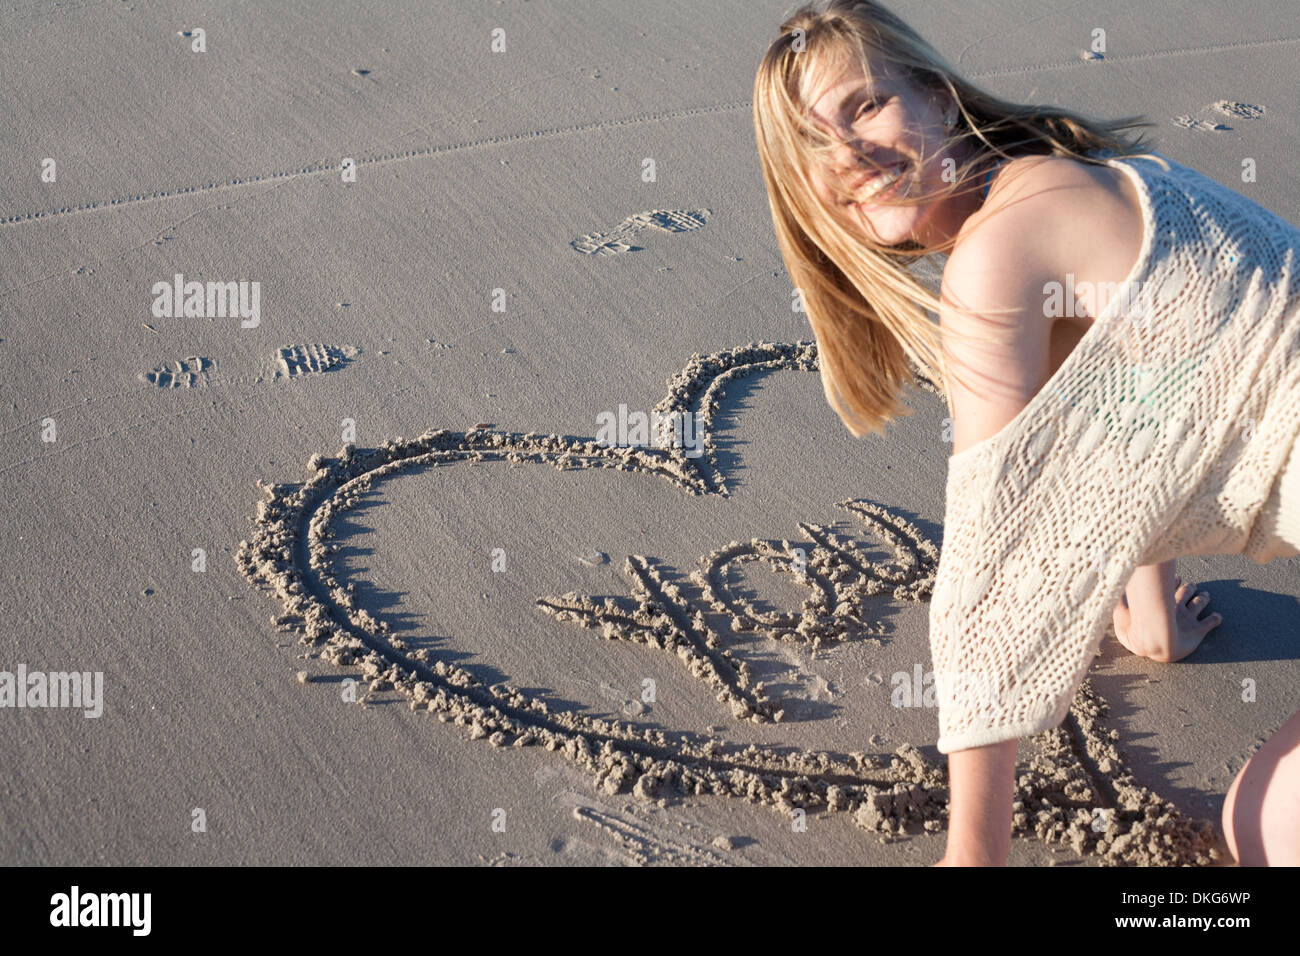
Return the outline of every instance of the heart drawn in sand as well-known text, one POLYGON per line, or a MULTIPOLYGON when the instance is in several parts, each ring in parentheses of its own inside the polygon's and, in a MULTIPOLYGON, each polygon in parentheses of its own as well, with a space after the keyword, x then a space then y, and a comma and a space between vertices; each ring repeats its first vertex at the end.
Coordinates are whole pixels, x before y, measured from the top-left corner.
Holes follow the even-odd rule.
MULTIPOLYGON (((313 456, 307 465, 315 475, 303 485, 263 484, 251 541, 241 541, 235 561, 253 584, 267 588, 284 606, 274 622, 337 666, 356 668, 374 690, 391 689, 409 698, 410 704, 497 746, 541 746, 561 753, 589 773, 604 793, 632 792, 645 800, 675 794, 712 794, 738 797, 780 810, 849 812, 857 826, 888 839, 901 834, 941 830, 947 811, 946 768, 908 743, 884 755, 744 746, 701 734, 668 734, 635 724, 556 709, 507 683, 485 685, 462 668, 403 640, 358 604, 332 565, 334 520, 376 485, 419 467, 490 461, 550 465, 559 469, 606 468, 663 479, 690 495, 729 495, 714 450, 712 421, 726 386, 742 376, 785 369, 816 371, 816 343, 749 345, 689 360, 655 410, 658 420, 695 412, 703 428, 702 456, 673 447, 617 447, 529 432, 431 430, 415 440, 394 439, 365 454, 346 444, 335 459, 313 456)), ((841 502, 895 555, 892 566, 870 562, 857 544, 816 525, 800 523, 806 543, 733 542, 701 559, 704 568, 692 575, 709 609, 730 616, 732 628, 816 646, 874 632, 863 601, 884 592, 903 602, 928 599, 938 561, 938 549, 904 518, 868 501, 841 502), (796 613, 762 613, 729 588, 727 569, 743 561, 762 561, 806 587, 810 594, 796 613)), ((1211 824, 1189 819, 1134 779, 1115 744, 1119 734, 1105 726, 1106 706, 1085 680, 1063 725, 1035 736, 1034 760, 1018 768, 1014 830, 1114 864, 1208 863, 1218 857, 1211 824)), ((623 569, 633 583, 632 606, 594 602, 572 593, 536 599, 539 611, 675 657, 737 718, 758 722, 781 721, 783 709, 725 646, 725 638, 648 559, 631 554, 623 569)))

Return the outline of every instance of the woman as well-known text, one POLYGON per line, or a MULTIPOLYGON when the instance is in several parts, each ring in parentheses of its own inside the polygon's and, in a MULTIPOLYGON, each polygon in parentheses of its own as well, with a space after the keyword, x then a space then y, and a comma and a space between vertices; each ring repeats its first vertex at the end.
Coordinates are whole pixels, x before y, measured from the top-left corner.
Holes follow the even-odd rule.
MULTIPOLYGON (((1009 849, 1017 739, 1060 724, 1111 620, 1124 647, 1161 662, 1188 656, 1222 617, 1200 617, 1209 596, 1174 577, 1176 556, 1244 553, 1259 562, 1300 553, 1300 403, 1300 231, 1242 196, 1155 153, 1121 131, 1151 125, 1134 118, 1104 124, 1067 110, 1007 103, 966 82, 908 26, 877 3, 837 0, 822 12, 805 6, 787 20, 760 65, 753 95, 756 139, 780 248, 816 335, 826 400, 856 436, 875 433, 904 413, 899 392, 920 373, 943 388, 953 427, 943 547, 931 607, 931 645, 939 693, 940 751, 948 754, 951 801, 946 865, 1003 865, 1009 849), (939 296, 917 277, 919 266, 942 263, 939 296)), ((1297 711, 1243 768, 1227 793, 1222 820, 1228 847, 1242 865, 1300 864, 1300 716, 1297 711)))

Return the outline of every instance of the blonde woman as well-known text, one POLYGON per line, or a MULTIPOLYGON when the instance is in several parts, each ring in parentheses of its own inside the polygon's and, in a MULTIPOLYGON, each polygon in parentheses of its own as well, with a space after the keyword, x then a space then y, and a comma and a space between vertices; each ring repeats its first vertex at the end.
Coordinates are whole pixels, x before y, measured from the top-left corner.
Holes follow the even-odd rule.
MULTIPOLYGON (((1244 554, 1259 562, 1300 554, 1300 451, 1293 457, 1300 418, 1300 231, 1239 194, 1155 153, 1123 131, 1151 125, 1135 117, 1104 123, 1067 110, 1002 101, 966 81, 909 27, 879 3, 836 1, 823 10, 803 7, 782 24, 757 73, 753 102, 757 144, 779 246, 816 336, 826 400, 856 436, 878 433, 907 410, 900 392, 924 374, 947 398, 953 430, 943 544, 931 607, 931 648, 939 693, 939 750, 949 756, 950 816, 945 865, 1003 865, 1009 853, 1017 740, 1061 723, 1110 622, 1129 651, 1165 663, 1188 656, 1222 617, 1203 614, 1209 595, 1174 576, 1174 558, 1194 554, 1244 554), (942 265, 938 295, 923 278, 926 263, 942 265)), ((1297 711, 1244 766, 1227 793, 1222 818, 1226 843, 1241 865, 1300 864, 1300 715, 1297 711)))

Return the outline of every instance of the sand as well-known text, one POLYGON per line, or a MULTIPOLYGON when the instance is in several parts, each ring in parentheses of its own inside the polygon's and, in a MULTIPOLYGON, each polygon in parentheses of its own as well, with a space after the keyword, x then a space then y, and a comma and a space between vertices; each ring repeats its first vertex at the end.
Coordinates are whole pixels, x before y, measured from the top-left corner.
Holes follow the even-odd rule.
MULTIPOLYGON (((625 792, 666 805, 664 794, 738 797, 786 812, 848 812, 860 828, 887 836, 942 829, 946 814, 946 773, 911 744, 902 745, 886 760, 856 751, 844 757, 800 748, 782 753, 710 737, 701 742, 553 709, 510 683, 485 686, 467 671, 410 646, 356 602, 349 586, 331 568, 333 522, 383 483, 413 467, 501 459, 517 464, 549 464, 556 468, 601 467, 660 475, 687 492, 726 494, 710 435, 722 384, 759 370, 808 367, 816 351, 809 342, 783 347, 761 343, 691 360, 658 407, 676 412, 691 397, 701 404, 708 455, 702 468, 678 449, 605 448, 552 435, 434 431, 413 440, 392 439, 367 455, 346 444, 332 460, 316 455, 306 465, 316 476, 300 486, 264 485, 252 542, 242 540, 236 559, 242 571, 284 603, 272 622, 318 652, 320 660, 357 670, 371 692, 394 691, 409 699, 410 709, 424 711, 495 747, 537 747, 560 752, 591 775, 594 787, 610 796, 625 792)), ((928 598, 939 552, 913 525, 867 503, 844 503, 896 552, 893 567, 868 561, 856 546, 808 525, 810 557, 796 573, 788 540, 779 551, 759 540, 733 543, 700 559, 706 570, 693 575, 711 609, 730 616, 732 630, 770 629, 775 639, 821 646, 824 636, 839 641, 862 628, 862 599, 890 585, 896 601, 928 598), (817 583, 799 614, 760 616, 724 584, 729 564, 743 558, 758 560, 817 583)), ((1117 863, 1148 865, 1207 864, 1218 858, 1212 825, 1188 819, 1133 779, 1103 719, 1107 707, 1085 683, 1063 728, 1035 737, 1042 750, 1018 778, 1013 831, 1117 863)), ((560 621, 574 620, 612 640, 626 640, 666 651, 709 687, 736 720, 779 722, 785 713, 688 600, 643 555, 630 555, 625 565, 637 606, 627 611, 610 598, 598 605, 575 594, 538 599, 538 606, 560 621)))
MULTIPOLYGON (((0 711, 0 862, 21 864, 928 865, 942 856, 948 792, 933 708, 892 706, 893 678, 930 666, 925 620, 942 534, 946 408, 931 388, 908 395, 914 412, 882 438, 853 440, 824 403, 809 326, 792 306, 754 153, 748 98, 757 60, 786 6, 663 2, 647 7, 386 4, 363 13, 336 2, 298 11, 150 4, 15 6, 1 12, 14 134, 0 145, 6 176, 0 208, 0 425, 6 517, 0 670, 104 672, 102 717, 49 708, 0 711), (259 317, 155 315, 151 288, 179 274, 195 282, 260 282, 259 317), (598 416, 624 406, 647 415, 698 414, 704 452, 597 444, 598 416), (507 51, 489 52, 492 28, 506 29, 507 51), (193 27, 206 29, 207 53, 192 52, 193 27)), ((1217 811, 1236 770, 1295 709, 1297 558, 1264 565, 1218 556, 1178 562, 1226 618, 1194 656, 1171 666, 1133 658, 1110 636, 1062 726, 1020 744, 1011 862, 1034 865, 1217 865, 1225 862, 1217 811)), ((1157 148, 1300 222, 1294 178, 1293 42, 1268 23, 1150 4, 1110 24, 1104 57, 1079 57, 1096 14, 1064 4, 939 11, 911 1, 896 7, 973 77, 1003 96, 1155 119, 1157 148), (1243 159, 1255 159, 1257 182, 1240 182, 1243 159)))

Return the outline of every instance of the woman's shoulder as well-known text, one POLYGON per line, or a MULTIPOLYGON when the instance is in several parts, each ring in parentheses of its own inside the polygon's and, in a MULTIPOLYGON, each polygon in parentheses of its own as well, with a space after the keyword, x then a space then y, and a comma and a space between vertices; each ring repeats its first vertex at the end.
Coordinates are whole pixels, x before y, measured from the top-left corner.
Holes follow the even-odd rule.
POLYGON ((944 269, 943 284, 946 289, 960 289, 968 294, 987 289, 996 276, 1004 276, 1006 267, 1013 264, 1023 275, 1041 263, 1054 246, 1053 233, 1059 233, 1070 210, 1062 187, 1081 186, 1080 173, 1070 167, 1080 164, 1054 157, 1024 156, 1006 160, 995 170, 987 197, 979 209, 969 215, 958 231, 944 269))
POLYGON ((939 317, 951 366, 962 373, 949 381, 958 450, 994 433, 1024 408, 1064 357, 1053 346, 1054 319, 1049 319, 1047 292, 1052 283, 1068 284, 1068 275, 1085 282, 1119 282, 1137 258, 1142 237, 1141 209, 1136 195, 1124 196, 1122 186, 1107 174, 1124 177, 1121 171, 1064 158, 1035 156, 1013 159, 1002 166, 976 223, 966 223, 944 269, 939 317))
POLYGON ((1024 262, 1027 267, 1061 277, 1070 272, 1078 276, 1122 278, 1140 250, 1143 232, 1141 201, 1130 178, 1120 169, 1059 156, 1027 156, 1010 158, 997 169, 984 205, 970 216, 959 231, 945 269, 944 283, 968 286, 989 273, 989 264, 1000 262, 1024 262))
POLYGON ((1032 155, 1015 157, 1003 162, 995 171, 988 196, 981 208, 971 215, 960 231, 954 251, 968 240, 986 241, 989 235, 1009 236, 1023 233, 1025 226, 1034 226, 1034 234, 1053 228, 1078 240, 1079 230, 1072 220, 1079 214, 1091 211, 1107 213, 1106 204, 1123 201, 1125 185, 1132 189, 1127 176, 1113 166, 1085 162, 1072 157, 1032 155), (1070 215, 1070 220, 1057 219, 1057 214, 1070 215))

